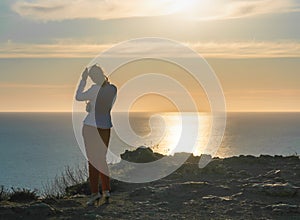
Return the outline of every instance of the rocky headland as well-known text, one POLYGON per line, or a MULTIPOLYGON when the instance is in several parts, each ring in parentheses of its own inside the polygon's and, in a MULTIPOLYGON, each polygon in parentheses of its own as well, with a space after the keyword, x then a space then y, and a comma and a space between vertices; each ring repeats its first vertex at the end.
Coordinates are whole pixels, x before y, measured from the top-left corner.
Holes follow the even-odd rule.
MULTIPOLYGON (((254 219, 300 219, 300 160, 298 156, 272 156, 262 155, 258 157, 250 156, 243 156, 220 159, 215 157, 206 167, 199 169, 198 164, 200 158, 192 155, 182 166, 169 176, 154 182, 140 184, 126 183, 115 180, 111 180, 112 188, 110 204, 103 204, 93 207, 86 207, 85 204, 88 198, 89 188, 87 182, 66 188, 66 196, 59 198, 33 198, 26 201, 9 198, 0 202, 0 219, 144 219, 254 219)), ((159 159, 164 155, 157 154, 146 148, 142 148, 132 152, 128 151, 122 155, 123 159, 134 162, 149 162, 159 159)))

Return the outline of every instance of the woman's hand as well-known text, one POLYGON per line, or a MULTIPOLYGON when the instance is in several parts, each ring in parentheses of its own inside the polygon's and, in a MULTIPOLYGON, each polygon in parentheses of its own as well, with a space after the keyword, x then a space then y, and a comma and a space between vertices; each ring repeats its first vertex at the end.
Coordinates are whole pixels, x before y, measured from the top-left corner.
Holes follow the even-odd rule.
POLYGON ((89 73, 87 68, 85 68, 84 72, 82 74, 82 80, 87 80, 88 76, 89 73))

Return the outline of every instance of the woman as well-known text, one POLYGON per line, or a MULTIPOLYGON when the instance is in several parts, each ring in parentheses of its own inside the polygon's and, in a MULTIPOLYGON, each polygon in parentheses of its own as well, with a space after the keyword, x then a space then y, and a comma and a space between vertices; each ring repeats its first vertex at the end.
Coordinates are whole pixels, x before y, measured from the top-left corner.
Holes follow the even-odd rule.
POLYGON ((91 190, 91 196, 86 205, 94 205, 95 202, 99 203, 101 196, 99 192, 99 174, 101 178, 102 188, 102 195, 107 203, 108 203, 110 195, 110 181, 108 175, 108 168, 106 160, 106 155, 110 137, 110 130, 112 125, 110 112, 116 97, 117 89, 114 85, 110 84, 101 67, 94 65, 88 71, 87 67, 82 74, 82 78, 77 89, 76 96, 76 101, 87 101, 87 107, 86 109, 88 113, 84 120, 83 131, 83 135, 85 147, 88 159, 89 178, 91 190), (88 90, 84 91, 88 75, 94 83, 88 90))

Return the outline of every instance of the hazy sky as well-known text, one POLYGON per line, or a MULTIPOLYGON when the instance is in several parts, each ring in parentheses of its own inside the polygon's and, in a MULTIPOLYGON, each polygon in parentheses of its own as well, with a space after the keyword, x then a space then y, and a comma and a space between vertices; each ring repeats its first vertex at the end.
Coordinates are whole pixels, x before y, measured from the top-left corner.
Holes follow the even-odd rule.
MULTIPOLYGON (((225 94, 228 111, 300 111, 300 29, 298 23, 300 19, 300 0, 153 0, 55 0, 0 0, 0 7, 0 111, 71 111, 74 90, 82 70, 97 54, 119 42, 142 37, 159 37, 172 39, 184 43, 203 55, 219 77, 225 94)), ((153 96, 137 102, 134 110, 173 110, 171 104, 153 96), (155 107, 150 103, 157 103, 155 107)), ((207 109, 207 101, 199 93, 199 88, 190 86, 191 92, 196 100, 199 94, 197 106, 202 110, 207 109)), ((182 76, 182 83, 189 86, 189 81, 182 76)), ((116 85, 120 83, 116 77, 113 81, 116 85)), ((167 67, 160 66, 163 73, 167 67)))

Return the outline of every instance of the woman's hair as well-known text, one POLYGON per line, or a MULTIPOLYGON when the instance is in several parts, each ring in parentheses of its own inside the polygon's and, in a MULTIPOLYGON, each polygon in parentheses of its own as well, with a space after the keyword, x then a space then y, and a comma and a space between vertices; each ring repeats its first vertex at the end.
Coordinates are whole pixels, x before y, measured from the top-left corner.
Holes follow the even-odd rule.
POLYGON ((99 74, 103 74, 104 76, 104 70, 101 68, 103 67, 101 67, 97 64, 95 64, 89 68, 89 73, 91 70, 95 70, 95 72, 99 72, 99 74))
POLYGON ((106 75, 105 77, 104 70, 97 64, 94 65, 89 68, 89 76, 90 76, 92 80, 98 84, 106 84, 104 83, 108 82, 108 78, 106 75))

